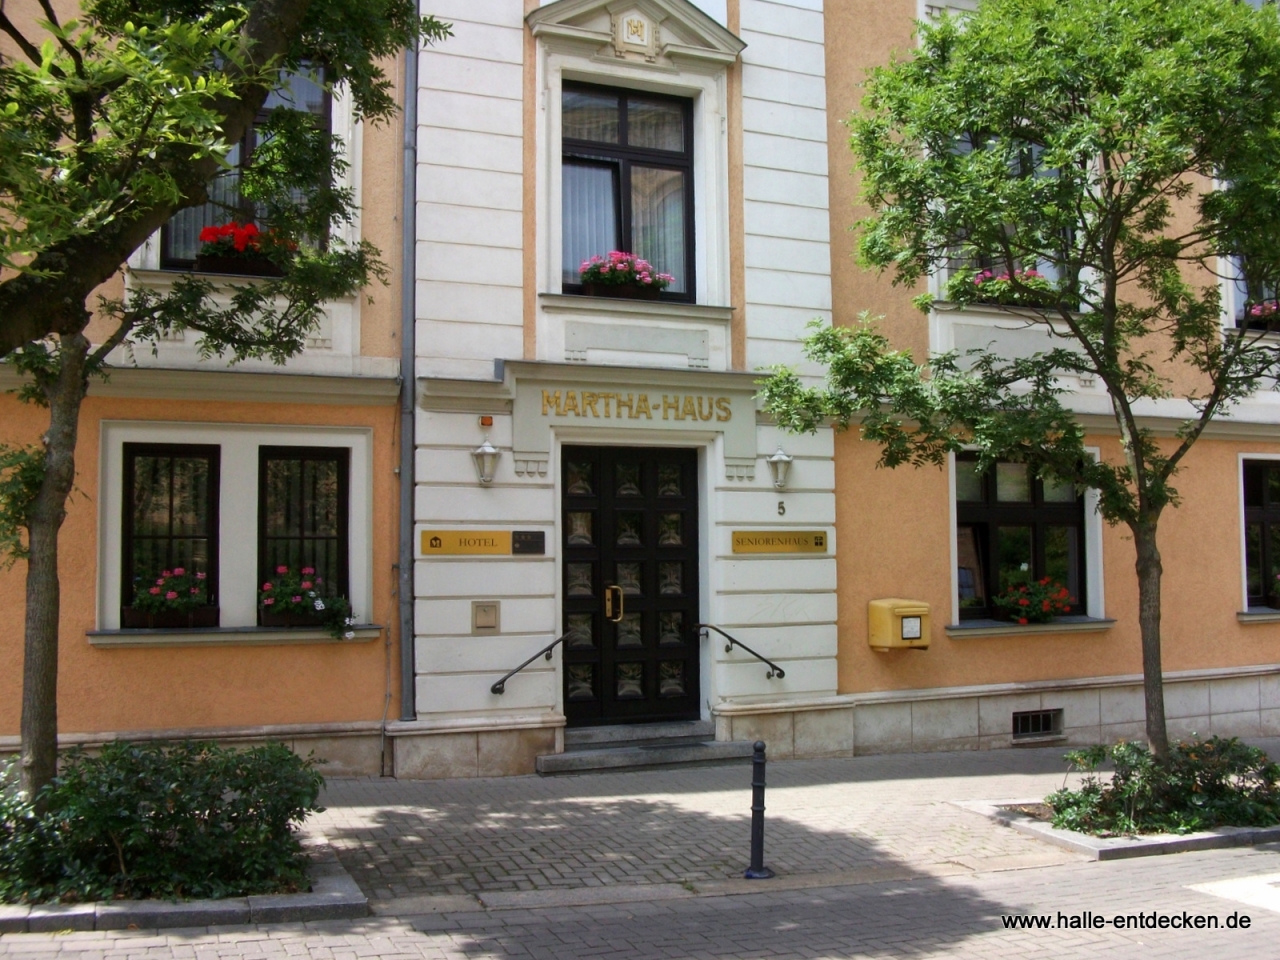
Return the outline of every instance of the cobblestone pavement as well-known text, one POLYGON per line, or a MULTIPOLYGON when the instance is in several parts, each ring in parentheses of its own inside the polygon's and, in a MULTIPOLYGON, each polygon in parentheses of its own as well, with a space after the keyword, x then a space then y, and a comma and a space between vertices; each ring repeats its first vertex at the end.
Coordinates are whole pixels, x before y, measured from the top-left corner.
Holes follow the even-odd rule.
POLYGON ((300 957, 334 960, 561 960, 568 958, 751 960, 758 958, 902 958, 906 960, 1024 960, 1035 957, 1075 960, 1109 957, 1184 958, 1191 960, 1275 960, 1280 932, 1280 896, 1273 910, 1220 898, 1190 888, 1218 880, 1280 874, 1280 850, 1260 849, 1218 851, 1103 863, 1079 862, 1030 868, 798 890, 770 888, 764 880, 755 893, 586 906, 484 911, 314 924, 169 931, 159 936, 145 932, 0 935, 0 957, 129 960, 251 960, 300 957), (1079 915, 1087 910, 1102 915, 1195 915, 1217 917, 1218 929, 1006 929, 1003 915, 1079 915), (1249 929, 1227 929, 1232 914, 1249 916, 1249 929))
MULTIPOLYGON (((642 883, 696 883, 740 876, 749 854, 750 763, 554 778, 531 777, 427 782, 372 780, 332 781, 324 799, 327 811, 313 821, 368 896, 375 900, 445 894, 472 894, 642 883)), ((767 861, 780 875, 815 874, 948 864, 973 869, 1067 862, 1077 856, 998 826, 948 804, 948 800, 1040 797, 1064 783, 1062 749, 1057 748, 777 762, 768 765, 767 861)))
MULTIPOLYGON (((1097 863, 999 826, 946 801, 1039 797, 1064 782, 1060 749, 779 762, 769 766, 767 861, 780 875, 775 881, 741 881, 747 850, 750 767, 739 765, 551 779, 523 778, 416 783, 379 780, 332 781, 313 830, 339 849, 343 862, 374 901, 376 916, 357 921, 163 931, 1 935, 0 957, 93 960, 251 960, 298 957, 334 960, 562 960, 568 958, 751 960, 758 958, 1004 958, 1185 957, 1189 960, 1275 960, 1280 951, 1280 845, 1097 863), (1178 915, 1185 911, 1217 918, 1218 929, 1009 928, 1004 915, 1048 915, 1178 915), (1232 914, 1250 917, 1249 929, 1226 927, 1232 914)), ((1278 756, 1280 740, 1261 743, 1278 756)))

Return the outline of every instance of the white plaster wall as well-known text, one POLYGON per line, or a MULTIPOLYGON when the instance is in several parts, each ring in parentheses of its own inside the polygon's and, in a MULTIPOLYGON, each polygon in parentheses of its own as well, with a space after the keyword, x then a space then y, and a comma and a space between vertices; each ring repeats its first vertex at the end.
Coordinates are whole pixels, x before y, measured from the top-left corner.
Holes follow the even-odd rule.
POLYGON ((741 0, 740 36, 748 45, 742 55, 746 317, 748 370, 780 362, 797 366, 805 373, 817 375, 820 371, 804 363, 798 341, 805 325, 817 316, 830 321, 831 302, 825 80, 822 0, 741 0))
POLYGON ((523 354, 522 243, 522 123, 524 6, 521 0, 441 0, 430 5, 431 13, 453 25, 453 36, 421 52, 419 64, 417 215, 417 372, 419 376, 490 379, 495 357, 519 357, 523 354))
POLYGON ((761 461, 753 481, 726 481, 719 467, 712 495, 715 500, 710 548, 711 621, 784 668, 784 678, 766 679, 766 667, 737 648, 726 653, 724 642, 713 635, 709 640, 714 670, 712 691, 717 701, 802 698, 836 694, 836 576, 834 440, 830 430, 811 436, 783 436, 775 427, 757 426, 757 450, 761 458, 771 455, 781 442, 793 459, 785 491, 774 490, 770 470, 761 461), (829 547, 827 554, 751 555, 732 554, 732 530, 820 529, 827 531, 829 547), (778 503, 785 505, 785 515, 778 514, 778 503))
MULTIPOLYGON (((496 415, 488 431, 479 426, 475 414, 419 411, 418 430, 430 443, 417 449, 416 539, 424 529, 543 530, 548 550, 544 557, 420 557, 415 565, 417 704, 419 718, 559 711, 561 694, 560 656, 537 661, 508 683, 505 695, 495 696, 488 689, 501 675, 556 638, 559 619, 558 456, 553 456, 546 477, 515 475, 510 417, 496 415), (471 601, 491 598, 502 602, 499 634, 471 636, 471 601), (486 435, 502 453, 493 483, 479 486, 470 452, 486 435)), ((737 649, 725 653, 723 642, 711 636, 703 650, 704 691, 711 706, 726 700, 784 699, 831 695, 836 692, 834 441, 829 431, 814 437, 782 437, 774 427, 757 427, 757 451, 762 458, 773 453, 780 439, 794 458, 786 491, 774 491, 768 467, 759 462, 754 481, 727 480, 720 439, 708 444, 704 496, 703 608, 708 618, 782 666, 787 676, 769 680, 764 665, 737 649), (798 529, 824 529, 831 540, 827 555, 733 555, 730 536, 733 529, 798 529), (785 504, 786 515, 777 514, 779 500, 785 504)), ((644 430, 636 442, 653 442, 659 438, 644 430)))
POLYGON ((489 688, 499 677, 557 637, 558 546, 554 478, 517 478, 513 469, 511 417, 495 416, 492 428, 481 428, 475 414, 418 411, 417 436, 427 443, 416 450, 415 549, 420 547, 420 532, 427 529, 542 530, 547 544, 546 556, 469 556, 421 558, 415 564, 415 623, 416 705, 419 718, 553 711, 559 700, 558 657, 549 663, 540 659, 508 683, 504 696, 493 695, 489 688), (500 633, 475 636, 471 635, 471 602, 480 599, 500 601, 500 633), (471 452, 487 436, 501 452, 493 483, 480 487, 471 452))

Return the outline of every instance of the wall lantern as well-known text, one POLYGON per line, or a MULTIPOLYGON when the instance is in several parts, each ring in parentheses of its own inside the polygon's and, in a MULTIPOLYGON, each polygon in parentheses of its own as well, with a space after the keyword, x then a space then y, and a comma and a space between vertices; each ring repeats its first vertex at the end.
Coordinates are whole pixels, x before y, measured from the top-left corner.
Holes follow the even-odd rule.
POLYGON ((497 462, 500 455, 499 450, 492 445, 487 435, 482 444, 472 452, 480 482, 483 486, 490 484, 494 478, 497 462))
POLYGON ((793 457, 785 453, 780 445, 775 453, 766 459, 773 477, 773 483, 776 490, 783 490, 786 486, 788 473, 793 457))

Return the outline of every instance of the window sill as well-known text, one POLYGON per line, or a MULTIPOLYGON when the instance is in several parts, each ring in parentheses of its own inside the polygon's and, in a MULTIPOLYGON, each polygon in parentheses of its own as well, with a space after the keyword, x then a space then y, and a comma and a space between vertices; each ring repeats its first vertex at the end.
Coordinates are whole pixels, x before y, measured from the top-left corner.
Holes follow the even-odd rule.
MULTIPOLYGON (((171 287, 177 278, 184 277, 231 279, 238 281, 247 281, 251 283, 259 283, 276 278, 252 274, 201 272, 186 268, 150 268, 128 267, 128 276, 136 282, 148 287, 163 288, 171 287)), ((329 302, 345 303, 356 302, 358 294, 345 297, 339 297, 329 302)))
POLYGON ((1238 621, 1242 623, 1263 623, 1280 622, 1280 609, 1265 607, 1252 607, 1247 611, 1237 612, 1236 616, 1238 621))
POLYGON ((969 621, 945 626, 945 631, 948 637, 956 639, 1093 632, 1107 631, 1117 622, 1113 619, 1074 616, 1061 618, 1049 623, 1024 625, 986 619, 969 621))
POLYGON ((274 645, 329 643, 362 643, 377 639, 384 627, 374 624, 355 625, 351 630, 355 635, 352 639, 334 638, 327 630, 313 627, 296 628, 280 627, 227 627, 172 629, 127 629, 88 631, 86 635, 91 646, 103 648, 134 647, 217 646, 274 645))
POLYGON ((541 293, 539 299, 543 309, 551 313, 606 315, 631 318, 640 317, 681 321, 729 323, 732 318, 733 306, 713 306, 684 302, 653 300, 638 300, 565 294, 541 293))

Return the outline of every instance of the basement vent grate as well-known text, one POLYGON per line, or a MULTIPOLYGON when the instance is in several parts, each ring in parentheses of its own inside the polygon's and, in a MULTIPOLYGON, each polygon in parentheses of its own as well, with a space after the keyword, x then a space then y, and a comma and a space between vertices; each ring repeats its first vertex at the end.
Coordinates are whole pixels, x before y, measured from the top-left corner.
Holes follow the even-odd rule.
POLYGON ((1060 708, 1048 710, 1015 712, 1012 715, 1012 735, 1015 740, 1061 736, 1063 728, 1063 710, 1060 708))

